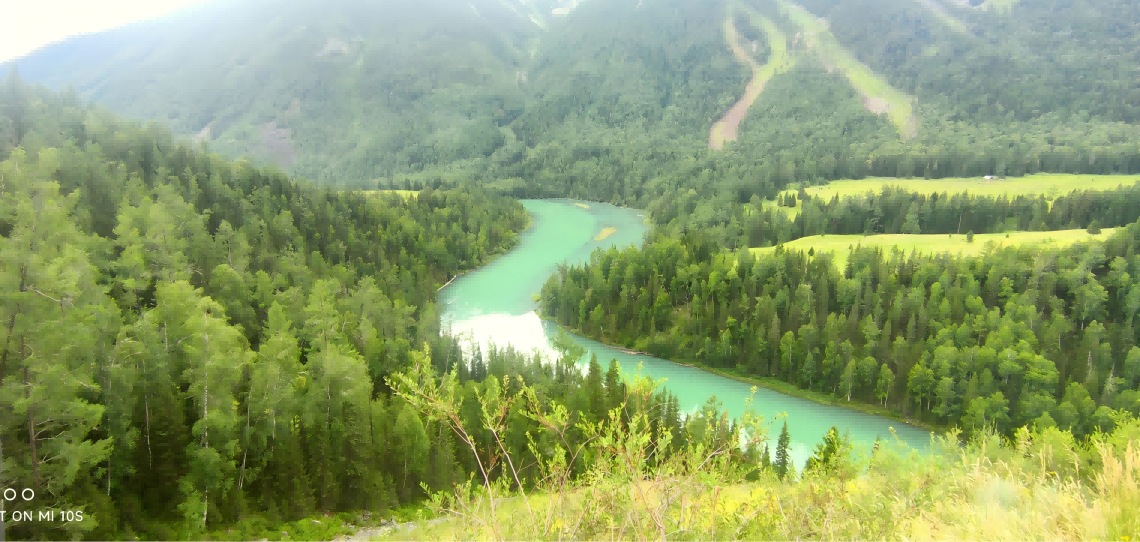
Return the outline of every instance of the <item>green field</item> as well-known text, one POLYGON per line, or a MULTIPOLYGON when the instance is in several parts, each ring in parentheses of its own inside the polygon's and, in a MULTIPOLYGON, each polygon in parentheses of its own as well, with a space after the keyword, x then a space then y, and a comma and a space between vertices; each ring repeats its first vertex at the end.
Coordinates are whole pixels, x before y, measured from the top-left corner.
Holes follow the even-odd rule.
POLYGON ((776 201, 764 200, 763 203, 763 208, 766 212, 769 208, 775 207, 784 213, 790 220, 794 220, 800 212, 802 208, 802 202, 798 201, 796 207, 778 207, 776 201))
POLYGON ((981 9, 988 11, 993 11, 1003 15, 1009 13, 1018 2, 1020 0, 987 0, 980 5, 981 9))
MULTIPOLYGON (((845 265, 848 249, 857 245, 868 246, 899 247, 909 254, 913 251, 923 254, 948 253, 967 255, 981 254, 991 246, 996 247, 1022 244, 1051 242, 1061 246, 1084 240, 1107 238, 1116 228, 1104 228, 1099 235, 1090 235, 1084 229, 1040 232, 1018 232, 1002 233, 975 235, 973 243, 969 243, 965 234, 954 235, 930 234, 909 235, 903 234, 865 236, 861 235, 831 235, 806 237, 783 244, 786 249, 805 251, 814 248, 816 253, 827 251, 835 253, 837 264, 841 267, 845 265)), ((771 253, 775 247, 749 249, 755 254, 771 253)))
POLYGON ((819 21, 815 15, 783 0, 776 0, 781 14, 787 17, 799 28, 810 50, 814 51, 825 64, 839 69, 847 78, 853 87, 864 96, 866 106, 875 113, 882 113, 884 108, 890 120, 904 137, 911 137, 915 135, 917 127, 913 111, 914 98, 893 87, 870 68, 860 62, 845 49, 825 25, 819 21))
POLYGON ((1010 195, 1043 194, 1049 199, 1076 190, 1090 189, 1101 190, 1113 190, 1122 185, 1128 186, 1140 181, 1140 175, 1083 175, 1061 174, 1037 174, 1021 177, 987 181, 979 177, 965 178, 919 179, 871 178, 860 180, 836 180, 826 185, 807 187, 806 191, 810 196, 830 200, 836 193, 841 197, 851 195, 860 195, 870 192, 880 193, 884 186, 898 186, 914 192, 927 193, 947 193, 952 194, 968 192, 972 194, 996 196, 1004 194, 1010 195))
POLYGON ((415 197, 418 195, 418 191, 414 190, 397 190, 394 189, 390 190, 374 190, 360 191, 361 193, 368 194, 396 194, 405 197, 415 197))
MULTIPOLYGON (((1050 201, 1057 195, 1067 194, 1074 190, 1092 189, 1097 190, 1114 190, 1121 186, 1130 186, 1140 181, 1140 175, 1083 175, 1061 174, 1037 174, 1021 177, 987 181, 979 177, 932 179, 870 178, 859 180, 835 180, 826 185, 805 187, 805 191, 814 198, 818 198, 828 202, 836 195, 841 197, 863 195, 869 192, 880 194, 884 186, 893 186, 924 194, 941 193, 956 194, 966 192, 976 195, 999 196, 1004 194, 1010 196, 1043 194, 1050 201)), ((793 221, 802 209, 802 202, 798 201, 796 207, 778 207, 793 221)), ((798 187, 794 184, 780 194, 798 194, 798 187)), ((766 210, 777 205, 775 201, 765 200, 762 206, 766 210)))

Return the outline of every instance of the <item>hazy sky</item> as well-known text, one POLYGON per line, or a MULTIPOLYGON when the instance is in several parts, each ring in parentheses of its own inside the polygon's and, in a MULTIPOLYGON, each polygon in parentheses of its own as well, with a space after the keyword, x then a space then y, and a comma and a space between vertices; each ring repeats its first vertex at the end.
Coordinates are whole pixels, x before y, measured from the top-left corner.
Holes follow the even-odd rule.
POLYGON ((157 17, 191 4, 199 3, 204 0, 0 0, 5 5, 0 11, 0 62, 22 56, 43 45, 61 40, 75 34, 95 32, 117 27, 135 21, 157 17))

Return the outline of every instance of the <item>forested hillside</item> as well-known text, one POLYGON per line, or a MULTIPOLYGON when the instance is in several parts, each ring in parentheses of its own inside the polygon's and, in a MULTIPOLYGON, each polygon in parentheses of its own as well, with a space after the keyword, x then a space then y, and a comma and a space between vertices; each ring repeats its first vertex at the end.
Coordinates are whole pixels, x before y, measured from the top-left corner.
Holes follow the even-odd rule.
POLYGON ((443 1, 399 1, 376 3, 343 0, 279 2, 250 1, 206 3, 152 22, 139 23, 108 33, 83 36, 39 50, 18 63, 24 78, 58 87, 73 86, 83 95, 132 118, 165 122, 178 134, 210 142, 212 148, 234 157, 246 155, 317 180, 343 183, 345 178, 370 179, 382 171, 406 171, 411 164, 448 163, 490 153, 502 136, 497 128, 517 116, 523 100, 516 87, 516 66, 529 52, 536 25, 498 1, 463 2, 461 10, 443 1))
MULTIPOLYGON (((418 497, 421 480, 439 488, 459 479, 451 442, 389 395, 383 379, 432 345, 435 362, 455 361, 458 345, 441 335, 433 298, 440 283, 510 248, 529 219, 518 202, 466 188, 424 189, 416 198, 374 197, 330 191, 276 172, 190 150, 160 128, 125 122, 70 98, 31 88, 9 76, 0 93, 3 126, 17 129, 19 146, 0 144, 0 281, 0 321, 0 486, 34 489, 39 507, 83 512, 83 522, 8 523, 8 538, 181 538, 253 517, 264 527, 322 511, 391 509, 418 497)), ((505 354, 494 353, 490 366, 499 374, 505 354)))
POLYGON ((251 0, 221 7, 206 5, 191 13, 47 47, 14 63, 29 80, 60 87, 72 84, 82 94, 131 117, 168 122, 176 133, 199 138, 226 155, 245 156, 321 182, 364 189, 468 178, 511 194, 571 196, 648 207, 666 196, 698 195, 691 222, 706 228, 725 228, 733 199, 745 204, 753 193, 770 199, 788 183, 868 176, 945 176, 1018 175, 1037 172, 1140 173, 1137 127, 1136 4, 1113 0, 1019 2, 1008 11, 964 8, 952 2, 812 0, 801 7, 775 1, 599 0, 553 16, 550 5, 479 2, 316 3, 297 0, 267 8, 251 0), (771 54, 761 30, 742 15, 745 8, 765 15, 786 38, 795 69, 772 77, 741 123, 738 140, 722 151, 707 150, 709 129, 742 94, 750 69, 735 58, 725 41, 725 20, 733 18, 761 63, 771 54), (900 133, 879 109, 887 101, 873 89, 888 89, 913 102, 914 132, 900 133))
POLYGON ((1139 412, 1140 354, 1134 317, 1140 306, 1140 290, 1131 278, 1140 273, 1136 223, 1120 229, 1103 244, 1095 241, 1061 249, 1034 246, 1001 248, 968 258, 853 247, 842 269, 829 256, 777 248, 773 255, 756 258, 747 250, 728 256, 702 233, 687 234, 680 239, 659 238, 640 250, 597 252, 588 264, 568 266, 549 279, 540 294, 543 314, 582 334, 668 358, 758 377, 773 377, 800 387, 851 400, 880 403, 911 417, 973 430, 995 422, 1000 433, 1025 425, 1060 426, 1078 436, 1112 429, 1111 409, 1139 412))
POLYGON ((803 0, 798 3, 829 22, 830 30, 857 58, 885 76, 898 87, 950 115, 950 120, 1001 125, 1010 122, 1067 122, 1092 119, 1133 124, 1140 120, 1135 68, 1140 40, 1135 24, 1139 8, 1132 2, 1114 0, 1094 1, 1045 0, 1037 2, 1019 2, 1009 14, 966 8, 955 2, 934 0, 928 4, 942 4, 942 18, 921 2, 877 2, 869 0, 803 0), (969 33, 951 24, 958 20, 969 33))
MULTIPOLYGON (((711 446, 724 452, 724 463, 755 471, 759 447, 737 450, 742 425, 727 420, 714 400, 702 414, 683 419, 678 402, 665 392, 629 399, 619 367, 592 359, 584 375, 575 365, 584 352, 560 339, 561 358, 549 361, 508 347, 474 352, 466 361, 459 340, 441 332, 435 297, 439 285, 513 247, 529 216, 517 201, 468 186, 427 186, 411 197, 336 191, 265 168, 190 149, 160 127, 120 120, 103 109, 27 84, 12 74, 0 85, 0 123, 8 132, 0 144, 0 385, 0 487, 32 490, 36 509, 68 511, 67 519, 51 523, 0 518, 0 533, 8 539, 329 539, 398 513, 472 478, 505 491, 534 488, 547 473, 539 459, 559 449, 541 429, 544 415, 564 421, 558 445, 581 447, 617 425, 605 422, 614 407, 651 421, 653 439, 671 435, 646 464, 711 446), (393 388, 412 371, 450 372, 458 422, 473 430, 462 435, 393 388)), ((567 465, 566 480, 588 477, 601 452, 589 451, 567 465)))

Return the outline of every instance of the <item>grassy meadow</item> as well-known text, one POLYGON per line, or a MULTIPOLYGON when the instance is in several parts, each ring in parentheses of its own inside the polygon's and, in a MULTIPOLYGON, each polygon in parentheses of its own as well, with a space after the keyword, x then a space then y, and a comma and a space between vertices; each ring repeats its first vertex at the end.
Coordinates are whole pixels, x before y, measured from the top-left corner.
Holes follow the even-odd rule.
MULTIPOLYGON (((923 254, 949 253, 967 255, 978 255, 992 247, 998 247, 1034 243, 1054 243, 1061 246, 1084 240, 1107 238, 1116 228, 1104 228, 1100 234, 1092 235, 1081 229, 1038 232, 1017 232, 986 234, 976 234, 972 243, 967 241, 967 235, 920 234, 914 235, 900 234, 867 236, 859 235, 830 235, 805 237, 783 244, 786 249, 803 251, 814 249, 816 253, 834 252, 839 266, 845 265, 849 247, 866 246, 898 247, 908 254, 914 251, 923 254)), ((775 251, 775 247, 749 248, 755 255, 775 251)))
POLYGON ((813 197, 829 200, 837 194, 841 197, 881 191, 884 186, 898 186, 914 192, 955 194, 965 192, 977 195, 998 196, 1004 194, 1011 196, 1034 194, 1043 194, 1050 200, 1055 196, 1069 193, 1074 190, 1112 190, 1121 185, 1130 185, 1140 181, 1140 175, 1104 175, 1048 174, 1038 174, 1002 179, 986 180, 980 177, 928 179, 870 178, 859 180, 836 180, 826 185, 806 187, 806 192, 813 197))
POLYGON ((385 194, 396 194, 406 198, 413 198, 417 196, 419 191, 413 190, 400 190, 392 189, 390 190, 373 190, 361 191, 361 193, 378 195, 385 194))
POLYGON ((987 0, 980 5, 981 9, 988 11, 994 11, 1003 15, 1008 14, 1019 1, 1020 0, 987 0))
MULTIPOLYGON (((1098 175, 1052 174, 1038 174, 1004 179, 986 180, 980 177, 931 179, 913 178, 870 178, 858 180, 837 180, 824 185, 806 187, 805 191, 814 198, 830 201, 836 194, 840 197, 864 195, 870 192, 879 194, 885 186, 897 186, 911 191, 929 194, 936 193, 956 194, 966 192, 976 195, 998 196, 1004 194, 1010 196, 1043 194, 1050 202, 1055 196, 1069 193, 1074 190, 1092 189, 1097 190, 1113 190, 1122 185, 1128 186, 1140 181, 1140 175, 1098 175)), ((802 208, 802 202, 797 201, 796 208, 782 207, 788 218, 794 220, 802 208)), ((764 200, 764 210, 777 205, 775 201, 764 200)), ((784 191, 781 195, 798 193, 798 186, 784 191)))
POLYGON ((797 200, 796 207, 778 207, 777 202, 769 200, 763 200, 763 208, 766 212, 769 208, 776 207, 782 211, 789 220, 794 220, 800 212, 802 208, 802 202, 798 201, 797 200))

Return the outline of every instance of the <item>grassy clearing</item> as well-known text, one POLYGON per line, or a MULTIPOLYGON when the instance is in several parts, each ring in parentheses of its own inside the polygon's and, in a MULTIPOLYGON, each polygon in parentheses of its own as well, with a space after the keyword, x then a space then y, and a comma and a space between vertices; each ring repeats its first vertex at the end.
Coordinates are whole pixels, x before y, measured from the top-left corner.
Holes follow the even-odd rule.
POLYGON ((611 227, 604 227, 601 231, 594 239, 595 241, 599 241, 603 240, 607 238, 614 233, 618 232, 617 228, 611 227))
MULTIPOLYGON (((1140 181, 1140 175, 1095 175, 1043 174, 989 181, 977 177, 932 179, 871 178, 859 180, 835 180, 826 185, 805 187, 805 191, 811 196, 828 202, 836 195, 840 197, 865 195, 869 192, 879 194, 887 186, 901 187, 913 192, 928 194, 939 193, 957 194, 967 192, 974 195, 991 196, 1043 195, 1051 202, 1055 196, 1069 193, 1074 190, 1114 190, 1121 186, 1130 186, 1140 181)), ((794 220, 802 210, 802 202, 797 200, 796 207, 778 207, 790 220, 794 220)), ((780 194, 798 194, 798 186, 791 185, 780 194)), ((764 210, 777 206, 776 201, 764 200, 763 205, 764 210)))
POLYGON ((790 19, 800 30, 808 48, 816 53, 826 66, 833 66, 841 71, 848 79, 852 86, 864 96, 865 107, 877 114, 885 110, 890 120, 904 137, 912 137, 916 134, 917 122, 914 118, 914 98, 890 86, 888 82, 852 56, 838 41, 825 24, 820 22, 814 15, 799 7, 784 0, 777 0, 777 4, 782 14, 790 19))
POLYGON ((1074 190, 1113 190, 1122 185, 1127 187, 1140 181, 1140 175, 1084 175, 1062 174, 1036 174, 1028 176, 987 181, 979 177, 963 178, 920 179, 876 178, 857 180, 836 180, 826 185, 807 187, 806 192, 813 197, 829 200, 836 194, 840 196, 861 195, 871 192, 878 193, 886 186, 898 186, 914 192, 925 193, 944 193, 954 194, 966 192, 976 195, 998 196, 1005 194, 1011 196, 1044 194, 1049 200, 1057 195, 1066 194, 1074 190))
POLYGON ((409 190, 394 190, 376 190, 360 191, 360 193, 377 195, 386 194, 396 194, 406 198, 414 198, 418 196, 419 191, 409 190))
MULTIPOLYGON (((978 255, 992 248, 1035 243, 1055 243, 1057 247, 1092 239, 1104 240, 1116 229, 1106 227, 1099 235, 1091 235, 1082 229, 1039 232, 1013 232, 975 235, 972 243, 968 242, 965 234, 956 235, 928 234, 909 235, 903 234, 865 236, 861 235, 830 235, 805 237, 783 244, 786 249, 803 251, 814 249, 816 253, 834 251, 838 265, 844 266, 849 247, 866 246, 898 247, 908 254, 913 251, 922 254, 948 253, 966 255, 978 255)), ((776 247, 750 248, 754 254, 762 254, 774 251, 776 247)))
POLYGON ((981 9, 988 11, 993 11, 1003 15, 1008 14, 1019 1, 1020 0, 987 0, 980 5, 981 9))
POLYGON ((763 202, 763 210, 767 211, 770 208, 775 207, 787 216, 789 220, 795 220, 802 208, 802 202, 797 200, 796 207, 778 207, 777 201, 765 200, 763 202))
POLYGON ((747 85, 744 94, 723 118, 714 124, 710 131, 709 148, 721 149, 726 141, 735 141, 737 127, 749 108, 761 94, 765 85, 774 75, 788 71, 795 63, 794 58, 787 54, 787 38, 771 20, 743 7, 729 4, 724 29, 726 41, 738 60, 747 64, 751 69, 753 76, 747 85), (734 21, 733 13, 738 7, 748 14, 753 24, 765 34, 771 52, 768 63, 761 65, 755 61, 745 48, 741 46, 734 21))

